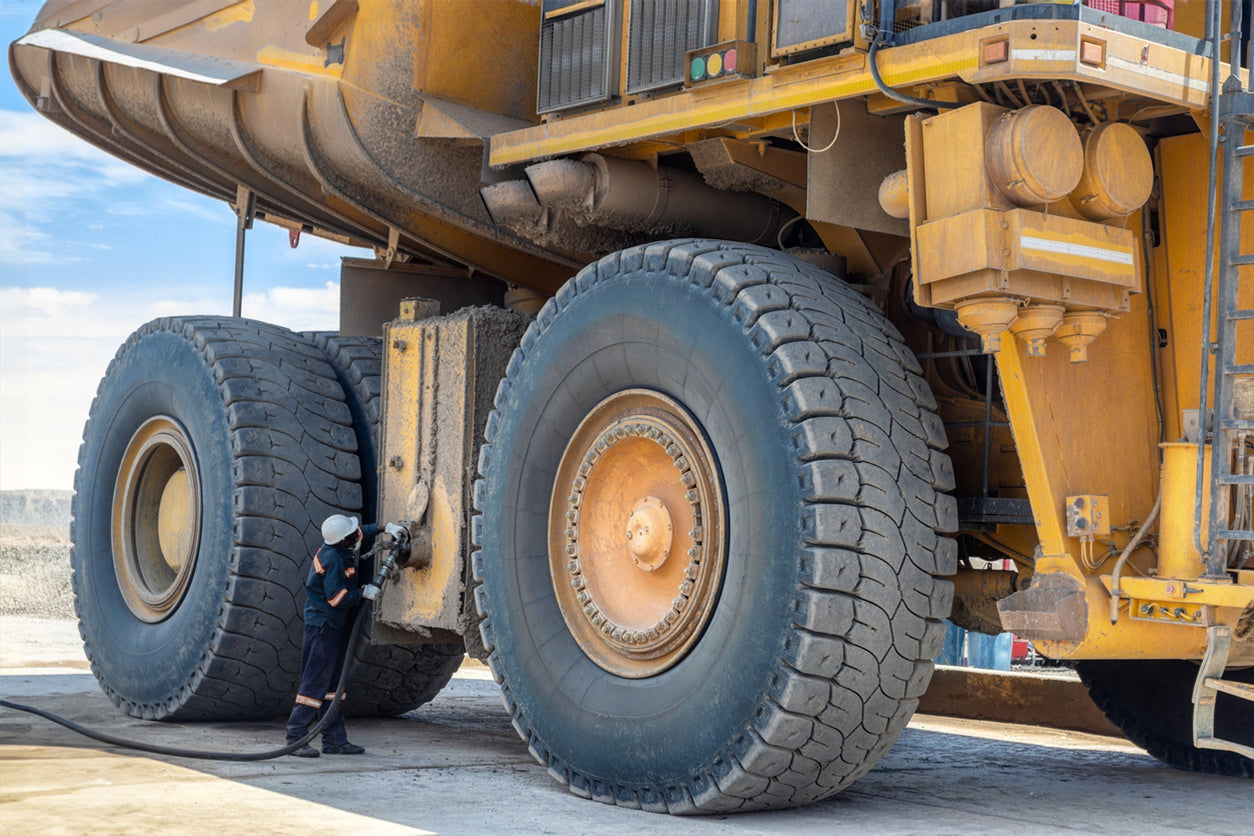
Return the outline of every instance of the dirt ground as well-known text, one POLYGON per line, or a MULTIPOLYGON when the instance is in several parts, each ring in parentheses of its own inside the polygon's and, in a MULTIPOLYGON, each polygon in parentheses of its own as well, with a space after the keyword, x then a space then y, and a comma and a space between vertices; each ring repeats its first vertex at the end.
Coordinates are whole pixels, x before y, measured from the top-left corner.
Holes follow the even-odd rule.
MULTIPOLYGON (((309 834, 771 834, 865 833, 886 834, 1187 833, 1246 834, 1254 814, 1254 794, 1248 781, 1170 771, 1125 740, 1048 729, 917 715, 898 743, 866 777, 836 798, 798 810, 680 820, 579 800, 554 782, 531 758, 509 724, 493 683, 481 666, 465 667, 433 703, 398 719, 350 722, 351 739, 367 747, 365 756, 236 763, 156 757, 94 742, 38 718, 0 707, 0 832, 7 834, 309 834)), ((282 722, 187 724, 149 723, 123 716, 105 699, 88 671, 73 621, 0 615, 0 698, 32 704, 118 736, 183 747, 251 751, 277 747, 283 739, 282 722)))

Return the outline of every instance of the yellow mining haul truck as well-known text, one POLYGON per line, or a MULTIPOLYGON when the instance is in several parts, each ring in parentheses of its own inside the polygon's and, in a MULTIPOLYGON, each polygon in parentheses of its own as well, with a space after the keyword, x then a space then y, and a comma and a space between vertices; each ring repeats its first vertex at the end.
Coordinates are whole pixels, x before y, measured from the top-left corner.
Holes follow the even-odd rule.
POLYGON ((17 84, 44 116, 143 169, 234 205, 242 235, 255 219, 374 249, 376 260, 344 262, 340 333, 298 334, 244 318, 173 317, 146 324, 116 354, 85 427, 74 509, 75 596, 92 669, 117 705, 135 716, 180 719, 272 716, 290 706, 298 667, 303 571, 321 519, 333 511, 410 522, 414 556, 385 586, 348 704, 359 712, 402 713, 433 697, 466 652, 490 663, 515 726, 536 758, 577 795, 672 813, 797 806, 838 792, 868 770, 902 730, 927 687, 948 617, 970 630, 1017 632, 1047 657, 1073 661, 1097 704, 1140 745, 1177 768, 1254 775, 1254 181, 1247 3, 756 0, 248 0, 56 0, 9 51, 17 84))

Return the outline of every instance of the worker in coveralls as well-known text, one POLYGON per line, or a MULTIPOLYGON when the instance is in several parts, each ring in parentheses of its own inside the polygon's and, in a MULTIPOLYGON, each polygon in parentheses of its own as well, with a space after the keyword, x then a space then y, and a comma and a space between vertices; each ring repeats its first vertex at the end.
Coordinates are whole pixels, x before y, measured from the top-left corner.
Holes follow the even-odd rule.
MULTIPOLYGON (((373 600, 380 589, 372 583, 359 587, 359 559, 363 542, 377 533, 378 525, 361 526, 356 518, 333 514, 322 523, 321 531, 324 542, 315 553, 306 583, 307 591, 300 686, 286 729, 286 738, 289 745, 303 739, 333 699, 345 660, 351 629, 350 616, 363 598, 373 600)), ((329 754, 362 754, 365 749, 348 741, 342 712, 338 711, 322 732, 322 752, 329 754)), ((319 757, 319 751, 308 744, 291 753, 299 757, 319 757)), ((403 528, 391 522, 384 529, 390 535, 398 538, 403 528)))

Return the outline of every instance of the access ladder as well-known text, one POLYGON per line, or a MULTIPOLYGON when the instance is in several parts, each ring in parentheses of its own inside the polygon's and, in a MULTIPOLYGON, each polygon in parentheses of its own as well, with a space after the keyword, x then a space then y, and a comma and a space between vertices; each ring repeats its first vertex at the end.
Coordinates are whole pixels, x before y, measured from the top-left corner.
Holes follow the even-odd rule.
MULTIPOLYGON (((1203 547, 1207 580, 1232 581, 1231 569, 1254 564, 1254 461, 1249 451, 1254 442, 1254 364, 1237 363, 1238 332, 1254 329, 1254 307, 1242 307, 1242 275, 1254 274, 1254 240, 1242 240, 1242 226, 1254 222, 1254 200, 1242 198, 1242 189, 1254 145, 1246 142, 1247 131, 1254 130, 1254 89, 1251 85, 1251 54, 1242 55, 1243 9, 1239 1, 1231 3, 1229 32, 1221 31, 1222 2, 1209 0, 1207 24, 1213 62, 1212 89, 1217 91, 1212 104, 1212 166, 1222 160, 1217 252, 1213 245, 1215 238, 1214 209, 1208 231, 1208 270, 1203 310, 1208 313, 1214 303, 1216 319, 1215 342, 1209 342, 1209 316, 1205 317, 1201 407, 1205 415, 1206 381, 1209 356, 1213 353, 1215 366, 1213 426, 1211 444, 1210 512, 1203 547), (1223 42, 1227 42, 1230 74, 1219 87, 1219 58, 1223 42)), ((1254 747, 1215 737, 1215 708, 1220 692, 1254 703, 1254 685, 1223 679, 1233 636, 1233 627, 1213 625, 1208 628, 1208 646, 1194 688, 1193 743, 1200 748, 1232 751, 1254 759, 1254 747)), ((1206 432, 1199 431, 1197 537, 1202 538, 1201 518, 1202 464, 1206 432)), ((1244 304, 1254 304, 1254 295, 1247 290, 1244 304)), ((1244 283, 1254 290, 1254 279, 1244 283)))

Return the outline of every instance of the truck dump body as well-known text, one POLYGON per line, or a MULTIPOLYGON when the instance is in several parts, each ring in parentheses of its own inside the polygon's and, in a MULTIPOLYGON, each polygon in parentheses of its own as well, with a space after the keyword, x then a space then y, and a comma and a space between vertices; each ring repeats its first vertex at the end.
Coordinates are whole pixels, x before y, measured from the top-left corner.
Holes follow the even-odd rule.
POLYGON ((544 251, 494 228, 476 194, 484 165, 482 139, 441 111, 466 116, 474 130, 496 133, 534 119, 534 81, 527 75, 481 72, 470 86, 458 63, 440 51, 457 42, 491 48, 499 68, 533 63, 535 43, 510 35, 538 27, 538 7, 526 3, 492 2, 470 17, 442 3, 366 4, 346 17, 343 4, 329 3, 323 17, 310 20, 310 3, 171 3, 154 16, 151 2, 49 3, 35 21, 30 38, 11 47, 11 63, 21 91, 48 117, 92 143, 155 174, 215 198, 235 202, 240 187, 256 193, 258 214, 276 223, 386 250, 389 246, 431 265, 465 267, 552 290, 576 265, 568 255, 544 251), (477 106, 445 104, 448 96, 477 106))
POLYGON ((144 325, 119 351, 88 422, 76 486, 76 587, 85 638, 102 686, 126 712, 159 719, 270 715, 288 698, 299 657, 300 555, 326 513, 405 521, 415 558, 393 574, 374 612, 375 655, 359 711, 404 712, 432 698, 463 651, 487 660, 529 751, 578 795, 649 810, 701 813, 797 805, 832 795, 859 778, 895 739, 927 687, 947 618, 978 633, 1016 632, 1044 656, 1073 661, 1098 706, 1135 740, 1174 767, 1254 776, 1254 353, 1254 101, 1242 9, 1218 4, 1039 4, 713 0, 187 3, 51 2, 9 56, 20 89, 49 118, 139 167, 235 205, 242 231, 252 217, 375 249, 376 261, 344 263, 340 334, 301 335, 249 320, 180 316, 144 325), (168 676, 146 679, 140 660, 156 645, 169 657, 168 676))

